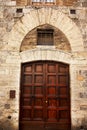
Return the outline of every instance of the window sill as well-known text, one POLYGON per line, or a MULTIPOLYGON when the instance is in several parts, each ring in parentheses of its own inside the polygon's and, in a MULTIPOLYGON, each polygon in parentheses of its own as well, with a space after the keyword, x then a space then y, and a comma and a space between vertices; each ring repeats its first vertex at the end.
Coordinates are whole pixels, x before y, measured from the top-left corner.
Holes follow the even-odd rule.
POLYGON ((55 46, 51 45, 40 45, 42 46, 38 45, 37 44, 37 48, 40 49, 55 49, 55 46))
POLYGON ((31 6, 32 5, 36 5, 37 6, 41 5, 44 6, 48 5, 48 6, 52 5, 56 5, 56 3, 52 2, 32 2, 31 6))

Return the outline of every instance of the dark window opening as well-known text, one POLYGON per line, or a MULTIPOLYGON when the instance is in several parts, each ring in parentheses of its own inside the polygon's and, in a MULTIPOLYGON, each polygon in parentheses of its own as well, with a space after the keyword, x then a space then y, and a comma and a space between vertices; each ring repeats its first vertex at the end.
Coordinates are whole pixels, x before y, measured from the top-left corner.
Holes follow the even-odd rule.
POLYGON ((75 9, 71 9, 70 12, 70 14, 76 14, 76 10, 75 9))
POLYGON ((16 13, 22 13, 23 11, 23 9, 21 8, 17 8, 16 11, 16 13))
POLYGON ((52 29, 38 29, 37 32, 37 45, 53 45, 53 36, 54 30, 52 29))

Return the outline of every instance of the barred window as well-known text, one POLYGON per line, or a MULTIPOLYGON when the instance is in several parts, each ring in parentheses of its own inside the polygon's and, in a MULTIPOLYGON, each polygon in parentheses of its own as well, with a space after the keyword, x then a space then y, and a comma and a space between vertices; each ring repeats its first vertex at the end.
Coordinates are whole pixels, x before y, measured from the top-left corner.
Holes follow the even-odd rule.
POLYGON ((37 45, 53 45, 53 34, 54 30, 52 29, 38 29, 37 32, 37 45))
POLYGON ((43 3, 48 2, 54 2, 54 0, 32 0, 32 2, 43 2, 41 3, 45 2, 43 3))

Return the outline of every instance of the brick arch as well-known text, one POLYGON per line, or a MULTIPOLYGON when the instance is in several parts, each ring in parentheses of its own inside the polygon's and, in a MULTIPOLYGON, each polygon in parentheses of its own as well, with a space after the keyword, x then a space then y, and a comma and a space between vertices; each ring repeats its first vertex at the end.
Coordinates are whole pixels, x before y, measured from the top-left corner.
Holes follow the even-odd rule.
POLYGON ((71 46, 71 50, 75 52, 75 51, 79 51, 79 50, 83 51, 83 41, 82 36, 79 29, 73 21, 64 14, 58 10, 57 10, 50 8, 42 8, 40 9, 31 9, 29 13, 25 14, 21 19, 21 20, 16 23, 13 28, 11 32, 10 33, 10 37, 8 41, 9 47, 9 49, 13 50, 20 51, 20 48, 22 41, 28 32, 35 28, 36 27, 41 25, 46 24, 46 23, 51 25, 54 26, 62 31, 65 35, 69 41, 69 42, 71 46))

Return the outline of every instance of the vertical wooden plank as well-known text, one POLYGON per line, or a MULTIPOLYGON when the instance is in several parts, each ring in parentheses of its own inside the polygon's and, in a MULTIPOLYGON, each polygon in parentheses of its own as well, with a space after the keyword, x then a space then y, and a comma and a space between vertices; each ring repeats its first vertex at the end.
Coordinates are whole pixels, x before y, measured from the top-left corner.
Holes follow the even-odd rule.
POLYGON ((18 6, 22 6, 27 5, 27 0, 16 0, 16 2, 18 6))
POLYGON ((61 5, 59 6, 63 5, 63 0, 56 0, 56 5, 61 5))
POLYGON ((37 130, 41 130, 41 128, 43 128, 42 130, 46 130, 45 126, 51 130, 59 130, 57 129, 55 128, 61 128, 60 130, 70 130, 70 103, 69 86, 67 78, 69 75, 69 66, 65 64, 60 63, 51 61, 36 61, 38 62, 27 63, 22 66, 22 77, 21 82, 22 82, 21 86, 22 94, 21 92, 20 113, 20 130, 35 130, 36 126, 37 128, 37 130), (29 89, 30 87, 32 90, 31 92, 29 89))
POLYGON ((74 2, 77 2, 77 0, 56 0, 56 5, 61 5, 59 6, 65 5, 66 6, 70 6, 74 4, 74 2))
POLYGON ((27 5, 31 5, 33 0, 27 0, 27 5))

